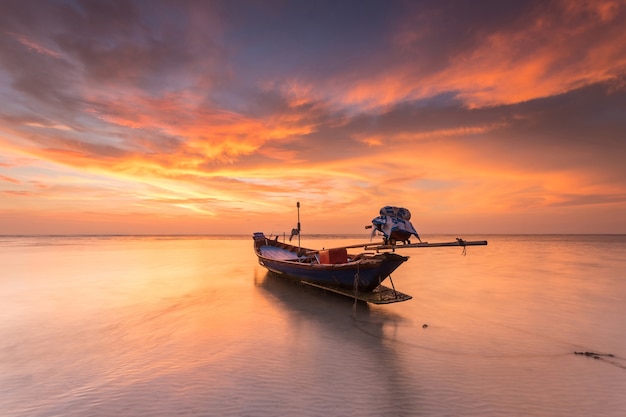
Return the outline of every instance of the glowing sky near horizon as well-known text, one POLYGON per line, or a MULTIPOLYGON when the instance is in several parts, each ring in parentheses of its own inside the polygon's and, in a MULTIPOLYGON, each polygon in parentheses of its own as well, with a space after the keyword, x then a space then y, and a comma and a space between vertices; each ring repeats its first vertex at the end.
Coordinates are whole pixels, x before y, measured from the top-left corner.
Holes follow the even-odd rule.
POLYGON ((295 225, 295 201, 302 203, 303 233, 361 233, 383 204, 409 207, 419 233, 626 233, 626 1, 342 1, 6 1, 0 2, 0 234, 131 233, 245 233, 260 230, 279 234, 295 225))

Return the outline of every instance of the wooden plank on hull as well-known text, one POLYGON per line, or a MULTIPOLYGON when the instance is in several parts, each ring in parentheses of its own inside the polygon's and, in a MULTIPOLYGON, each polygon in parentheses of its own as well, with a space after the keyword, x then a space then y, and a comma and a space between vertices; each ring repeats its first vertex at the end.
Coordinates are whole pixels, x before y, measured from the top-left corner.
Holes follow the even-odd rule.
POLYGON ((349 289, 313 283, 305 281, 302 281, 303 284, 328 291, 373 304, 388 304, 405 301, 412 299, 412 296, 382 285, 379 285, 374 291, 366 293, 360 292, 354 293, 354 291, 349 289))

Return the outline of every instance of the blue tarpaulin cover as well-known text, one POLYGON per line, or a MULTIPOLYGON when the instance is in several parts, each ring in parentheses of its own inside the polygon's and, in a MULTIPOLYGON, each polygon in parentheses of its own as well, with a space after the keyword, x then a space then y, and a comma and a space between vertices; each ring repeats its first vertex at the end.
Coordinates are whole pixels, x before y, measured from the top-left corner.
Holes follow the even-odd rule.
POLYGON ((415 229, 410 221, 411 215, 410 211, 402 207, 386 206, 380 209, 380 215, 372 220, 373 227, 373 231, 379 231, 384 234, 385 238, 389 238, 393 232, 399 232, 400 236, 404 235, 407 238, 414 234, 419 240, 419 236, 415 229))

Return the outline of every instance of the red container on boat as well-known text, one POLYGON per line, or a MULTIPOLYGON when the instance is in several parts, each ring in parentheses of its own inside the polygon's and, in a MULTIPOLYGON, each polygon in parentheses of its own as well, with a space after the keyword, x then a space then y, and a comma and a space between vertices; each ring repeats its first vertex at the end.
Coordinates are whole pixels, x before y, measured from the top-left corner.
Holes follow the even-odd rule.
POLYGON ((319 260, 320 264, 334 264, 347 263, 347 249, 343 248, 339 248, 337 249, 323 250, 319 251, 319 260))

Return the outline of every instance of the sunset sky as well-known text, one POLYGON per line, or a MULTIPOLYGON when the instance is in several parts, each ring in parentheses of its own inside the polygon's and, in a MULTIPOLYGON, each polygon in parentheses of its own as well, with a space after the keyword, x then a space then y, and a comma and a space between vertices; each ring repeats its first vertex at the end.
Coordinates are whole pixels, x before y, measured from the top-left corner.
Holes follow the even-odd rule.
POLYGON ((0 234, 158 234, 287 233, 296 223, 296 200, 301 202, 302 233, 361 233, 383 205, 406 206, 419 233, 626 233, 626 1, 284 1, 2 1, 0 10, 0 234))

